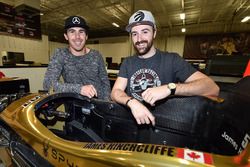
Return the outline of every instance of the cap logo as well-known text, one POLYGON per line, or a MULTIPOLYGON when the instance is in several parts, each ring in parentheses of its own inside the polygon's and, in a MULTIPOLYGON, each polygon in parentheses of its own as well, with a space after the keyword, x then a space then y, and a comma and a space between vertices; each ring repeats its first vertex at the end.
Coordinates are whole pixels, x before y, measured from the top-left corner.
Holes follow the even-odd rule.
POLYGON ((139 12, 138 11, 134 17, 134 20, 137 22, 142 21, 145 17, 144 13, 140 11, 139 12))
POLYGON ((72 23, 75 24, 80 24, 80 19, 77 17, 73 17, 72 19, 72 23))

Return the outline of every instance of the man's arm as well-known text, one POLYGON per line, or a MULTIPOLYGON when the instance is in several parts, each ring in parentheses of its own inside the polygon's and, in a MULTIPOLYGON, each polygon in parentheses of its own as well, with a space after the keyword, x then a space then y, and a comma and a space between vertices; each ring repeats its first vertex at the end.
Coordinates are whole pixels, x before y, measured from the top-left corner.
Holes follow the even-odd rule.
MULTIPOLYGON (((219 92, 219 88, 213 80, 204 74, 198 71, 194 72, 190 77, 188 77, 184 83, 176 83, 176 88, 175 95, 190 96, 198 95, 205 96, 218 96, 219 92)), ((167 97, 170 95, 170 90, 169 90, 167 85, 161 85, 163 86, 153 88, 149 88, 145 91, 142 94, 142 98, 148 103, 152 105, 157 101, 167 97)))
POLYGON ((177 84, 176 93, 176 95, 193 96, 193 95, 210 96, 218 96, 219 92, 219 88, 217 84, 210 78, 204 74, 198 71, 197 71, 194 73, 189 77, 187 79, 184 83, 177 84))
POLYGON ((110 100, 110 94, 111 90, 110 85, 110 80, 109 82, 107 71, 105 67, 104 61, 101 55, 100 54, 100 58, 98 63, 99 67, 99 76, 101 80, 102 84, 102 91, 104 99, 109 100, 110 100))
POLYGON ((58 83, 61 75, 62 68, 62 64, 59 60, 58 54, 59 50, 56 50, 55 54, 52 56, 47 68, 44 78, 43 83, 43 88, 44 90, 48 90, 49 91, 52 87, 54 91, 54 88, 55 90, 54 85, 57 85, 57 81, 58 83))
POLYGON ((126 105, 126 103, 131 97, 128 96, 125 92, 125 91, 127 84, 127 80, 126 78, 118 77, 116 80, 116 81, 112 89, 111 95, 111 99, 116 102, 121 104, 126 105))
POLYGON ((50 61, 47 69, 45 75, 43 83, 43 89, 49 91, 52 87, 54 92, 69 92, 80 93, 82 85, 80 84, 73 84, 63 83, 60 79, 64 63, 63 62, 61 54, 63 54, 58 48, 55 53, 52 57, 50 61))
POLYGON ((135 99, 128 96, 125 92, 125 91, 127 84, 127 80, 126 78, 118 77, 114 85, 112 90, 111 95, 112 100, 116 102, 121 104, 126 105, 130 108, 132 113, 138 124, 150 124, 151 121, 152 125, 155 125, 155 118, 152 114, 142 103, 135 99))

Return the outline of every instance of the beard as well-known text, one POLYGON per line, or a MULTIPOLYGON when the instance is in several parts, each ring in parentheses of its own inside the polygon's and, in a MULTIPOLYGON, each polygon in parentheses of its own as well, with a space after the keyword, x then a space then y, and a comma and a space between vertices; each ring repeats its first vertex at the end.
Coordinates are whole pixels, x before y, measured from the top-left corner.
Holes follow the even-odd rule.
POLYGON ((148 53, 151 48, 153 44, 153 40, 150 41, 144 40, 140 41, 139 41, 134 44, 134 48, 138 55, 141 56, 147 53, 148 53), (141 44, 145 44, 145 46, 141 47, 139 45, 141 44))

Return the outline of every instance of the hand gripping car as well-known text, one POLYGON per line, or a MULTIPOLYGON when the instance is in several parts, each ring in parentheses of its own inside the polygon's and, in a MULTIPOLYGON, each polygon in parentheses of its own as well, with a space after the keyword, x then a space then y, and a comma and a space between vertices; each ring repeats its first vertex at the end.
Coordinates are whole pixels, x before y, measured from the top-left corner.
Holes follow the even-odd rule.
POLYGON ((249 110, 250 96, 250 77, 246 77, 231 87, 220 92, 220 98, 213 100, 209 98, 200 96, 185 97, 175 96, 160 102, 155 108, 151 108, 151 112, 156 116, 156 125, 153 127, 149 125, 137 125, 133 117, 128 109, 115 103, 96 99, 89 99, 81 95, 69 93, 45 94, 19 94, 2 96, 0 103, 0 159, 5 166, 9 166, 13 165, 20 166, 69 166, 73 167, 92 166, 98 166, 102 167, 111 166, 136 166, 140 167, 181 166, 193 166, 244 167, 250 167, 250 114, 249 110))

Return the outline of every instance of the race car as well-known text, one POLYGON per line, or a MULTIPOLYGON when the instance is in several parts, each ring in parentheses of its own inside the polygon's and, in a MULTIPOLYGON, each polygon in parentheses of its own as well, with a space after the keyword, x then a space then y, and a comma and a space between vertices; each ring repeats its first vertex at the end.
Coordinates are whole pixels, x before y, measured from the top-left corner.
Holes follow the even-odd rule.
POLYGON ((182 96, 173 96, 158 102, 156 107, 149 107, 156 119, 156 125, 138 125, 128 108, 113 102, 87 98, 78 94, 70 93, 37 93, 1 95, 0 104, 0 159, 4 166, 69 166, 73 167, 92 166, 98 167, 115 166, 161 167, 166 166, 176 167, 193 166, 213 166, 226 167, 230 166, 245 167, 250 167, 250 114, 249 110, 250 94, 250 77, 245 77, 237 83, 226 89, 222 89, 218 98, 199 96, 186 97, 182 96))

